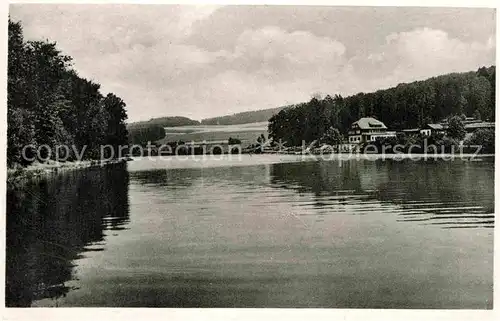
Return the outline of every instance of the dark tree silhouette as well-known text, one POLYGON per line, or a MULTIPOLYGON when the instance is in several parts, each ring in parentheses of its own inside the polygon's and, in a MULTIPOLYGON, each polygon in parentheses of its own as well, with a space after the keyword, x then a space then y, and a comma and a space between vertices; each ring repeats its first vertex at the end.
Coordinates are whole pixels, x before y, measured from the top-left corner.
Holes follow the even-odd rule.
POLYGON ((84 151, 83 159, 94 159, 100 157, 100 148, 102 144, 110 144, 115 148, 127 142, 126 118, 125 103, 118 97, 112 94, 104 98, 99 91, 100 85, 79 77, 76 71, 71 68, 71 57, 64 55, 57 49, 56 44, 46 41, 24 41, 20 22, 14 22, 9 19, 8 26, 8 92, 7 111, 8 123, 7 160, 8 166, 28 165, 31 161, 35 149, 42 145, 48 146, 52 150, 42 149, 42 160, 50 154, 52 159, 56 157, 56 145, 65 145, 71 148, 69 160, 75 159, 74 149, 69 146, 73 145, 78 152, 84 151), (22 157, 23 148, 28 157, 22 157))

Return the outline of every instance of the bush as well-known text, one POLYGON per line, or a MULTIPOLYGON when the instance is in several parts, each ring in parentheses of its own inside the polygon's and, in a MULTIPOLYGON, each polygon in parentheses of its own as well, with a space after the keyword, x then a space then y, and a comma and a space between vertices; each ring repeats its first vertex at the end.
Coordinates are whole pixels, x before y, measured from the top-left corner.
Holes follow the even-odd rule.
POLYGON ((495 153, 495 131, 492 129, 480 129, 473 134, 465 143, 465 145, 476 145, 481 146, 481 153, 495 153))
POLYGON ((237 138, 235 138, 229 137, 228 142, 229 145, 241 145, 241 140, 237 138))

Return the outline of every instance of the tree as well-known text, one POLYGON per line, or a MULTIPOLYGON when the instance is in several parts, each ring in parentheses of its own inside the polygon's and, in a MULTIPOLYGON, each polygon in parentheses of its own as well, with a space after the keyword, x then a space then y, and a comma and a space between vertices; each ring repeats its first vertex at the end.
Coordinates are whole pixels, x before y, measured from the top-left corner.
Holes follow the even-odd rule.
MULTIPOLYGON (((122 156, 119 153, 119 145, 127 145, 127 139, 128 133, 125 122, 127 118, 126 110, 125 109, 126 105, 122 99, 111 93, 109 93, 103 100, 104 109, 107 113, 107 128, 105 134, 105 142, 106 144, 114 146, 114 153, 115 157, 122 156)), ((157 130, 164 136, 160 138, 165 137, 164 128, 162 133, 161 130, 157 130)))
POLYGON ((310 102, 308 103, 305 111, 305 115, 304 132, 302 138, 306 143, 311 142, 320 138, 326 131, 330 125, 330 119, 328 110, 322 100, 318 100, 317 98, 312 98, 310 102))
POLYGON ((237 138, 235 138, 229 137, 228 141, 228 145, 241 145, 241 140, 237 138))
POLYGON ((264 134, 262 133, 259 137, 258 135, 257 142, 257 143, 262 144, 264 144, 266 142, 266 138, 264 134))
POLYGON ((20 108, 8 108, 8 115, 7 119, 8 123, 7 128, 7 164, 10 168, 16 164, 27 165, 31 162, 27 161, 35 156, 35 130, 34 125, 29 121, 32 117, 28 111, 20 108), (25 150, 25 157, 22 157, 23 148, 30 146, 34 146, 26 149, 25 150))
POLYGON ((450 138, 455 139, 460 141, 464 139, 466 133, 464 125, 460 116, 453 116, 449 118, 448 122, 448 126, 447 133, 450 138))
MULTIPOLYGON (((27 97, 26 60, 27 60, 22 31, 22 25, 18 22, 14 22, 9 19, 8 24, 8 71, 7 94, 7 166, 13 166, 16 164, 26 165, 27 161, 22 158, 22 151, 24 146, 36 143, 35 138, 35 129, 32 121, 33 113, 26 108, 27 104, 27 97)), ((34 155, 30 154, 27 158, 31 158, 34 155)))
POLYGON ((474 118, 478 120, 481 120, 481 115, 479 111, 479 110, 476 109, 473 115, 474 118))
POLYGON ((479 152, 486 153, 495 153, 495 131, 491 129, 481 129, 472 134, 472 136, 466 142, 467 145, 472 145, 481 146, 481 151, 479 152))
POLYGON ((320 143, 327 144, 332 146, 336 146, 341 144, 343 140, 343 138, 340 132, 337 128, 330 127, 323 135, 320 140, 320 143))

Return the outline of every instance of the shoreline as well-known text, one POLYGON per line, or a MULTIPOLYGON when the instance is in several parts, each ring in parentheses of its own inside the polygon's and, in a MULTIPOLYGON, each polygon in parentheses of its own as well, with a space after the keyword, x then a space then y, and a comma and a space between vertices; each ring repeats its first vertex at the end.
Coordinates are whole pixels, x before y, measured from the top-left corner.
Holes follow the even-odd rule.
POLYGON ((380 153, 346 152, 326 152, 322 153, 308 152, 281 152, 277 151, 269 152, 266 151, 259 154, 293 155, 308 155, 312 156, 333 155, 343 155, 357 157, 373 156, 381 158, 385 157, 392 158, 396 158, 400 157, 403 158, 420 157, 435 158, 452 157, 456 158, 463 157, 492 157, 496 155, 493 153, 486 153, 482 154, 480 153, 476 154, 472 153, 413 153, 380 153))
POLYGON ((62 162, 52 161, 45 163, 37 163, 25 167, 11 168, 7 168, 7 185, 10 186, 23 183, 30 180, 47 176, 54 174, 76 170, 85 169, 96 167, 102 167, 115 164, 124 163, 132 159, 122 158, 121 159, 111 160, 95 160, 73 161, 62 162))
POLYGON ((330 153, 318 154, 298 153, 298 154, 274 152, 263 152, 265 153, 247 154, 215 154, 217 155, 205 154, 175 155, 137 156, 133 157, 134 161, 149 160, 156 161, 160 160, 169 161, 173 160, 180 161, 225 161, 227 160, 235 162, 242 161, 241 156, 249 156, 248 160, 260 156, 265 157, 277 157, 282 160, 285 159, 310 160, 338 160, 342 161, 351 160, 401 160, 405 159, 416 160, 445 160, 449 159, 452 160, 457 159, 472 160, 486 158, 494 158, 496 154, 450 154, 419 154, 415 153, 411 154, 394 154, 346 153, 330 153))
MULTIPOLYGON (((74 161, 62 162, 50 161, 46 163, 38 163, 30 165, 26 167, 11 168, 7 168, 7 185, 10 186, 24 183, 33 179, 45 177, 51 175, 76 170, 107 166, 150 157, 166 159, 176 158, 176 155, 162 155, 154 156, 150 155, 142 157, 130 157, 111 160, 96 160, 74 161)), ((449 159, 464 159, 471 160, 485 158, 495 157, 495 154, 456 154, 446 153, 440 154, 426 153, 414 153, 410 154, 406 153, 393 154, 363 153, 337 153, 333 152, 317 153, 311 152, 269 151, 270 150, 259 153, 242 153, 239 155, 256 155, 295 156, 301 158, 331 160, 350 160, 354 159, 377 160, 395 160, 412 159, 416 160, 449 159)), ((177 155, 184 157, 199 157, 228 155, 237 156, 237 154, 219 154, 217 155, 177 155)))

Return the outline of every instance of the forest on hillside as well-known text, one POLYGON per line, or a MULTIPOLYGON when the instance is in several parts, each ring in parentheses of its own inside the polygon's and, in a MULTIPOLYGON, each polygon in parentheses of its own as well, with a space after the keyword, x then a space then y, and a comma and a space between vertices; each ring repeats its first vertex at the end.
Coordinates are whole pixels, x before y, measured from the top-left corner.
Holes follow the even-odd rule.
POLYGON ((309 142, 319 139, 331 128, 338 129, 340 133, 345 134, 352 123, 362 117, 373 117, 385 123, 390 130, 399 130, 419 127, 429 123, 437 122, 452 115, 465 115, 488 121, 495 121, 495 66, 487 67, 482 67, 475 71, 463 73, 454 73, 430 78, 426 80, 400 84, 395 87, 370 93, 359 93, 353 96, 343 97, 341 95, 327 96, 323 98, 312 98, 310 101, 285 108, 270 118, 268 127, 269 137, 275 140, 281 140, 290 146, 300 145, 302 141, 309 142))
POLYGON ((236 114, 217 117, 204 119, 201 122, 202 125, 232 125, 262 122, 268 121, 272 116, 278 113, 286 107, 279 107, 275 108, 261 110, 237 113, 236 114))
POLYGON ((171 127, 186 126, 199 125, 200 123, 199 121, 191 119, 187 117, 177 116, 167 116, 169 117, 164 117, 152 118, 147 121, 142 121, 130 123, 127 127, 131 129, 142 127, 142 128, 152 126, 171 127))
POLYGON ((117 153, 118 146, 127 144, 126 113, 124 100, 111 93, 103 96, 100 91, 100 84, 80 77, 71 64, 72 58, 61 53, 54 42, 44 41, 24 41, 21 23, 8 20, 8 81, 7 104, 7 162, 9 167, 17 165, 27 165, 31 162, 54 158, 73 160, 77 158, 76 153, 83 153, 83 159, 99 159, 101 145, 112 145, 117 153), (69 155, 65 149, 56 148, 59 146, 69 146, 69 155), (22 155, 24 147, 26 158, 22 155), (38 148, 45 145, 47 148, 38 148))

